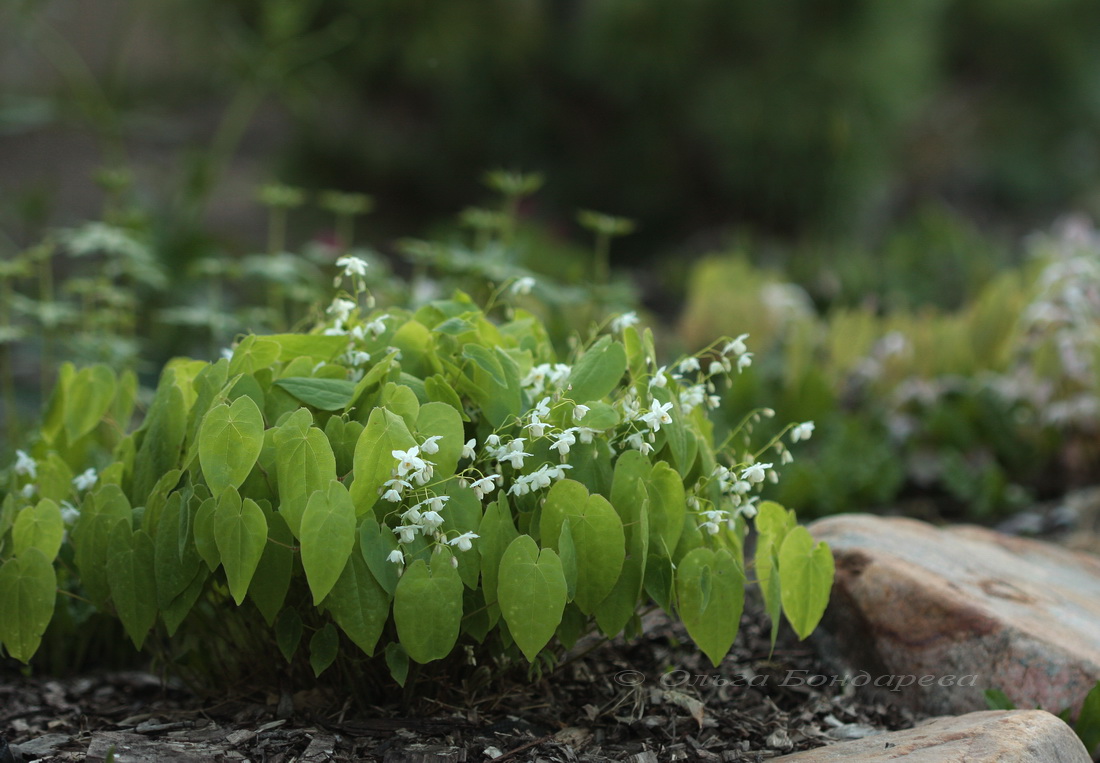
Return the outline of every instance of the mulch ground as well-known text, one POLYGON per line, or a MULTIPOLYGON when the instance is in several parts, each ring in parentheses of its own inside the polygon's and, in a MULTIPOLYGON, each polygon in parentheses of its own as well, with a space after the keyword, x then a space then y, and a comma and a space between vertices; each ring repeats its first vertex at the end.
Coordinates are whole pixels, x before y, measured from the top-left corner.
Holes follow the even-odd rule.
POLYGON ((144 672, 118 671, 58 679, 0 672, 0 763, 23 761, 154 761, 384 761, 388 763, 448 763, 452 761, 634 761, 757 761, 844 740, 911 726, 919 718, 895 704, 896 694, 831 680, 838 672, 824 663, 809 646, 784 633, 770 656, 766 620, 756 611, 745 615, 737 644, 717 669, 696 651, 681 627, 656 614, 645 619, 643 635, 631 642, 590 640, 577 646, 552 674, 530 683, 520 673, 486 682, 432 688, 433 698, 409 701, 396 692, 393 701, 358 710, 331 690, 315 689, 291 695, 238 695, 211 702, 144 672))

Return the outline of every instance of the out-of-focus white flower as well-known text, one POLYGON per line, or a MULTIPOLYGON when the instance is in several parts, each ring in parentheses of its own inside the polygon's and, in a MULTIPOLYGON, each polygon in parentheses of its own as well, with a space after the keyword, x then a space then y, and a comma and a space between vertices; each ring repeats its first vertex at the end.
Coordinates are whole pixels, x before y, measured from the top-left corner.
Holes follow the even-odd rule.
POLYGON ((334 316, 337 323, 341 324, 347 321, 352 311, 356 309, 357 305, 353 301, 337 297, 333 301, 331 305, 326 309, 326 313, 334 316))
POLYGON ((730 355, 741 356, 746 352, 747 348, 744 342, 744 340, 748 338, 749 334, 742 334, 725 345, 722 352, 723 355, 730 355))
POLYGON ((372 336, 377 337, 384 333, 386 329, 384 321, 390 317, 388 314, 384 314, 373 319, 366 324, 365 328, 372 336))
POLYGON ((611 321, 611 330, 615 333, 620 333, 629 327, 639 323, 639 319, 635 311, 631 311, 618 316, 611 321))
POLYGON ((699 371, 701 367, 699 361, 696 357, 690 357, 685 359, 679 364, 678 369, 681 373, 687 373, 695 371, 699 371))
POLYGON ((768 470, 774 465, 770 463, 755 463, 744 469, 741 474, 741 480, 746 481, 752 484, 756 484, 762 482, 765 478, 768 470))
POLYGON ((14 470, 17 475, 24 475, 33 480, 37 478, 37 462, 22 450, 16 450, 16 461, 14 466, 14 470))
POLYGON ((753 353, 749 352, 745 352, 738 357, 737 364, 737 369, 739 373, 745 368, 751 366, 752 362, 753 353))
POLYGON ((93 468, 88 468, 83 472, 72 480, 73 485, 77 491, 84 491, 89 489, 95 485, 98 479, 97 471, 93 468))
POLYGON ((367 272, 368 264, 364 259, 351 255, 346 255, 336 260, 336 266, 343 269, 343 276, 354 276, 365 277, 367 272))
POLYGON ((527 276, 517 279, 511 286, 511 292, 516 295, 525 295, 530 294, 533 288, 536 284, 536 280, 532 277, 527 276))
POLYGON ((799 424, 791 430, 790 437, 792 442, 797 442, 810 439, 814 430, 815 425, 812 421, 808 421, 799 424))

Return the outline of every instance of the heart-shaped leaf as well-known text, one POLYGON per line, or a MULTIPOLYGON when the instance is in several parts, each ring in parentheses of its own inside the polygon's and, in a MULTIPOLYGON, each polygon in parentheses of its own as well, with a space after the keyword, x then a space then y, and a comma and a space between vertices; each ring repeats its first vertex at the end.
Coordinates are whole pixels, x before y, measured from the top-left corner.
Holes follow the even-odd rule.
POLYGON ((419 663, 425 663, 447 656, 456 643, 462 619, 463 584, 457 571, 451 565, 451 555, 445 551, 433 556, 432 569, 422 560, 415 560, 403 573, 397 587, 393 604, 393 614, 400 642, 411 659, 419 663))
POLYGON ((211 408, 204 418, 199 433, 199 459, 203 474, 213 495, 221 495, 227 487, 239 488, 257 461, 264 442, 264 422, 260 410, 250 397, 238 397, 231 406, 222 403, 211 408))
POLYGON ((530 536, 520 535, 508 547, 501 560, 498 593, 502 616, 517 644, 529 662, 534 662, 542 648, 549 642, 561 622, 566 603, 567 587, 560 559, 552 549, 546 548, 541 550, 530 536))
POLYGON ((43 634, 53 615, 56 597, 56 577, 52 564, 41 551, 31 546, 18 556, 11 558, 0 567, 0 609, 4 614, 0 619, 0 640, 10 655, 24 663, 28 662, 37 650, 43 634))
POLYGON ((220 496, 214 516, 214 535, 220 559, 225 571, 231 594, 238 605, 243 602, 267 541, 268 525, 262 509, 249 497, 242 501, 234 489, 229 488, 220 496))
POLYGON ((331 480, 323 492, 318 489, 310 498, 302 517, 300 550, 302 562, 309 586, 313 594, 315 607, 323 601, 341 574, 353 549, 356 532, 355 509, 347 489, 338 480, 331 480))
POLYGON ((681 560, 675 572, 675 579, 678 602, 677 609, 690 636, 716 667, 721 662, 732 645, 737 633, 744 600, 745 576, 731 553, 724 549, 716 552, 708 548, 695 548, 681 560))
POLYGON ((783 611, 801 640, 807 637, 814 629, 823 615, 828 603, 834 576, 834 559, 828 546, 823 542, 814 543, 814 539, 805 527, 796 527, 787 533, 778 554, 779 566, 777 572, 780 582, 783 611))
POLYGON ((157 592, 155 578, 155 551, 153 539, 144 530, 132 531, 125 522, 118 522, 112 528, 109 543, 109 563, 107 567, 107 578, 117 614, 135 647, 140 649, 157 616, 157 592))

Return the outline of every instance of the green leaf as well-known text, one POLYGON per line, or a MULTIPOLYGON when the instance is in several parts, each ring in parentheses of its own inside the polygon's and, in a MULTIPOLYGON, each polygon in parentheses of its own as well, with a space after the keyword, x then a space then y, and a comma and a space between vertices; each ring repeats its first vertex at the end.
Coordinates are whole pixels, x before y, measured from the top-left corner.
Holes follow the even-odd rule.
POLYGON ((196 574, 184 590, 164 608, 161 613, 168 636, 173 636, 181 623, 190 611, 204 590, 206 580, 209 576, 209 572, 201 565, 196 568, 196 574))
POLYGON ((326 623, 324 627, 314 633, 310 640, 309 646, 310 650, 310 663, 316 678, 332 665, 336 658, 339 646, 339 635, 333 623, 326 623))
POLYGON ((392 382, 388 382, 383 388, 378 405, 385 408, 398 415, 405 421, 407 427, 411 432, 415 427, 420 405, 416 395, 409 387, 392 382))
POLYGON ((133 531, 123 522, 114 524, 109 541, 109 563, 107 567, 107 578, 117 614, 135 647, 140 649, 157 616, 157 592, 155 578, 155 551, 153 539, 143 530, 133 531))
POLYGON ((132 520, 132 511, 129 501, 117 484, 102 484, 90 495, 85 498, 80 515, 73 530, 74 561, 80 576, 81 583, 89 599, 100 609, 105 608, 110 592, 107 575, 108 549, 111 532, 116 523, 123 523, 130 529, 132 520))
POLYGON ((460 398, 453 386, 446 382, 445 378, 438 373, 425 379, 425 390, 430 401, 444 403, 454 408, 463 420, 468 420, 460 398))
POLYGON ((208 498, 201 503, 196 513, 192 528, 195 546, 199 554, 211 572, 215 571, 221 563, 221 558, 217 545, 215 527, 215 514, 218 502, 213 498, 208 498))
POLYGON ((286 362, 302 357, 318 360, 330 361, 345 351, 348 345, 347 337, 343 336, 314 334, 278 334, 265 336, 264 340, 275 343, 279 349, 277 361, 286 362))
POLYGON ((228 373, 231 377, 240 374, 252 374, 261 369, 268 368, 278 359, 281 352, 280 344, 269 339, 251 335, 244 338, 236 347, 230 360, 228 373))
POLYGON ((409 658, 408 654, 401 644, 394 642, 390 642, 385 649, 385 660, 392 676, 399 686, 404 687, 407 678, 409 667, 409 658))
POLYGON ((73 474, 65 461, 55 452, 50 451, 45 458, 39 462, 37 479, 38 495, 41 499, 59 502, 71 496, 73 474))
POLYGON ((485 347, 478 344, 470 343, 463 346, 462 357, 472 361, 488 374, 491 379, 499 386, 504 387, 508 386, 508 380, 498 357, 485 347))
POLYGON ((28 506, 19 512, 12 527, 13 554, 18 557, 28 548, 37 548, 51 562, 55 559, 61 546, 65 530, 60 508, 56 502, 48 499, 40 500, 34 507, 28 506))
POLYGON ((624 527, 626 553, 621 572, 612 590, 598 606, 595 613, 598 625, 606 635, 618 634, 633 617, 644 583, 649 544, 648 496, 646 483, 641 480, 651 476, 652 470, 647 459, 637 451, 629 451, 620 456, 615 468, 611 493, 611 499, 624 527))
POLYGON ((580 404, 595 400, 599 400, 612 392, 626 371, 627 363, 626 353, 622 345, 608 336, 603 336, 585 352, 574 366, 567 383, 568 396, 580 404))
POLYGON ((53 565, 39 549, 30 546, 21 554, 10 559, 0 567, 0 610, 4 613, 0 620, 0 641, 11 656, 27 664, 38 648, 43 634, 53 615, 57 593, 57 584, 53 565))
POLYGON ((548 492, 540 519, 540 535, 545 545, 558 550, 557 544, 565 521, 569 521, 572 540, 575 548, 576 570, 576 590, 573 600, 585 615, 591 614, 613 589, 619 577, 626 556, 625 535, 621 519, 609 502, 599 494, 590 496, 585 486, 571 480, 560 480, 548 492))
POLYGON ((296 609, 290 608, 285 608, 277 616, 274 627, 277 646, 287 662, 291 663, 299 644, 303 633, 303 623, 296 609))
POLYGON ((671 555, 677 545, 683 529, 686 510, 686 498, 682 478, 679 473, 665 462, 661 461, 654 465, 646 485, 649 502, 649 545, 651 550, 671 555))
POLYGON ((213 495, 220 495, 229 487, 237 488, 241 486, 258 459, 264 440, 264 422, 259 407, 248 397, 240 397, 230 406, 223 403, 215 406, 204 417, 199 434, 199 459, 203 474, 213 495))
POLYGON ((407 567, 398 584, 393 604, 393 614, 400 642, 411 659, 419 663, 425 663, 448 656, 456 642, 461 625, 463 584, 457 571, 451 565, 451 554, 445 551, 433 556, 431 571, 423 560, 417 560, 407 567))
POLYGON ((285 600, 290 584, 294 562, 294 554, 292 550, 294 539, 283 516, 273 511, 267 519, 269 537, 248 589, 248 593, 269 626, 273 624, 285 600))
POLYGON ((438 480, 446 479, 454 474, 464 446, 464 432, 461 417, 456 409, 444 403, 430 402, 420 407, 416 422, 416 429, 421 441, 433 436, 441 437, 436 443, 438 451, 427 456, 434 464, 434 478, 438 480))
POLYGON ((274 384, 304 403, 320 410, 327 411, 341 410, 350 403, 356 388, 356 383, 348 380, 305 377, 292 377, 275 380, 274 384))
POLYGON ((399 567, 388 559, 391 552, 399 548, 398 540, 388 526, 380 525, 370 516, 363 518, 359 532, 361 554, 375 580, 392 599, 399 580, 399 567))
POLYGON ((184 552, 182 559, 180 553, 180 517, 187 514, 188 510, 184 505, 184 496, 179 492, 174 492, 168 499, 160 515, 156 529, 155 544, 155 577, 158 605, 162 610, 167 609, 174 599, 184 592, 195 577, 201 562, 198 552, 192 542, 183 544, 184 552))
POLYGON ((354 546, 356 531, 355 507, 347 490, 339 481, 332 480, 323 492, 319 490, 312 494, 302 517, 300 543, 301 559, 316 607, 324 600, 343 571, 354 546))
POLYGON ((353 552, 326 600, 326 605, 335 621, 350 639, 367 655, 372 655, 388 618, 390 606, 390 597, 371 573, 361 553, 353 552))
POLYGON ((759 534, 757 540, 754 562, 757 579, 763 600, 765 609, 771 624, 770 637, 771 647, 773 650, 777 639, 782 608, 781 589, 779 577, 775 572, 778 565, 777 554, 778 550, 774 536, 767 534, 759 534))
POLYGON ((1016 706, 1008 696, 1000 689, 989 689, 984 692, 984 696, 989 710, 1015 710, 1016 706))
POLYGON ((1075 724, 1074 729, 1090 755, 1095 755, 1100 742, 1100 682, 1097 683, 1086 696, 1083 702, 1075 724))
POLYGON ((478 549, 481 559, 482 590, 485 603, 491 609, 497 605, 499 564, 504 552, 518 535, 507 500, 506 496, 500 495, 497 500, 488 506, 478 529, 478 549))
POLYGON ((382 408, 375 408, 371 413, 366 426, 356 445, 354 459, 354 479, 349 490, 358 516, 368 512, 379 498, 381 485, 391 477, 396 461, 392 454, 392 450, 406 450, 416 444, 404 421, 400 416, 382 408))
POLYGON ((829 547, 823 541, 816 544, 806 527, 796 527, 788 533, 780 548, 778 573, 781 583, 781 596, 784 613, 801 640, 806 638, 814 629, 823 615, 829 600, 834 574, 834 560, 829 547))
POLYGON ((517 644, 529 662, 534 663, 540 651, 551 639, 562 619, 567 597, 567 586, 560 559, 552 549, 546 548, 540 550, 531 536, 521 535, 510 544, 502 557, 499 570, 500 578, 498 593, 502 616, 517 644))
POLYGON ((110 368, 104 365, 95 365, 81 370, 73 381, 64 402, 64 427, 69 443, 74 443, 82 437, 92 431, 104 417, 110 407, 116 392, 116 378, 110 368))
POLYGON ((234 489, 228 487, 220 496, 214 518, 215 539, 222 565, 225 571, 231 594, 238 606, 242 603, 247 593, 249 585, 261 558, 267 542, 268 525, 262 510, 252 499, 247 498, 242 501, 234 489))
POLYGON ((716 552, 707 548, 696 548, 683 558, 675 572, 678 612, 690 636, 716 667, 728 652, 736 636, 743 607, 745 576, 732 555, 725 548, 716 552), (704 592, 704 580, 709 581, 708 591, 704 592))
POLYGON ((310 497, 315 491, 326 489, 330 481, 336 478, 336 459, 328 439, 322 431, 311 425, 312 417, 306 409, 301 409, 289 417, 275 430, 274 439, 276 450, 276 468, 279 498, 279 512, 296 538, 300 537, 302 517, 310 497))

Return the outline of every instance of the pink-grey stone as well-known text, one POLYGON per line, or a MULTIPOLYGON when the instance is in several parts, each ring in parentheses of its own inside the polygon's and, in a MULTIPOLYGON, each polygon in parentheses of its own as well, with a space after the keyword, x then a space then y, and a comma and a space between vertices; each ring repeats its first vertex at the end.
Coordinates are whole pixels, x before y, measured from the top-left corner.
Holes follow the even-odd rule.
POLYGON ((836 580, 823 627, 824 638, 849 665, 883 684, 913 683, 893 694, 928 714, 960 714, 987 708, 983 690, 1000 688, 1019 708, 1079 709, 1081 701, 1100 678, 1100 558, 1034 540, 1018 538, 971 526, 942 529, 916 520, 865 515, 842 515, 821 520, 809 527, 814 536, 829 543, 836 560, 836 580))
POLYGON ((912 729, 887 733, 772 759, 774 763, 882 763, 904 758, 905 763, 1091 763, 1091 759, 1081 741, 1065 723, 1052 714, 1037 710, 975 712, 960 716, 933 719, 912 729))

